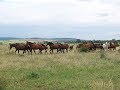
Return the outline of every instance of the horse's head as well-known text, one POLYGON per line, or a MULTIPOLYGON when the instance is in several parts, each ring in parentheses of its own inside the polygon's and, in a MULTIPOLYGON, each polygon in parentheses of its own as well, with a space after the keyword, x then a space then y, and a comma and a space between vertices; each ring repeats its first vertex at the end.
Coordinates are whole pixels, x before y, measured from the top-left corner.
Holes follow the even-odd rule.
POLYGON ((48 42, 47 45, 55 45, 51 42, 48 42))
POLYGON ((9 46, 10 51, 12 48, 13 47, 17 46, 15 45, 17 44, 9 44, 10 48, 9 46))
POLYGON ((26 41, 26 44, 29 45, 34 44, 34 43, 26 41))
POLYGON ((47 45, 41 44, 45 49, 48 49, 47 45))

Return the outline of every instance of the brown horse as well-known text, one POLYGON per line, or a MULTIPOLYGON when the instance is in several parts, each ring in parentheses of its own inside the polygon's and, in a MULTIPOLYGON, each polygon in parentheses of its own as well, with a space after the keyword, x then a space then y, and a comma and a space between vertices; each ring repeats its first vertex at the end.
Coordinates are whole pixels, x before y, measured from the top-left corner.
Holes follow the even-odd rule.
POLYGON ((60 44, 60 49, 61 53, 65 53, 64 52, 65 49, 67 53, 68 52, 69 46, 68 44, 60 44))
POLYGON ((60 48, 60 44, 59 43, 55 44, 51 43, 53 42, 48 42, 47 45, 49 45, 50 49, 50 53, 53 53, 54 48, 56 51, 57 49, 57 54, 59 52, 60 48))
POLYGON ((83 47, 85 47, 89 49, 90 50, 96 50, 96 46, 95 45, 92 41, 90 42, 83 43, 83 47))
POLYGON ((47 53, 48 46, 47 48, 47 46, 43 44, 38 44, 43 47, 39 48, 41 54, 43 49, 44 51, 45 49, 45 53, 47 53))
POLYGON ((9 44, 10 46, 10 51, 12 48, 13 47, 16 49, 15 54, 17 50, 19 55, 19 51, 22 50, 23 50, 23 54, 26 53, 26 49, 29 55, 29 50, 30 50, 29 46, 25 45, 27 44, 21 43, 12 43, 14 44, 9 44))
MULTIPOLYGON (((39 50, 39 53, 42 53, 42 50, 45 50, 43 49, 47 50, 47 46, 46 48, 45 45, 41 44, 37 44, 30 42, 27 41, 27 45, 31 48, 30 49, 32 55, 32 49, 36 55, 35 49, 36 50, 39 50)), ((47 52, 47 51, 46 50, 46 52, 47 52)))

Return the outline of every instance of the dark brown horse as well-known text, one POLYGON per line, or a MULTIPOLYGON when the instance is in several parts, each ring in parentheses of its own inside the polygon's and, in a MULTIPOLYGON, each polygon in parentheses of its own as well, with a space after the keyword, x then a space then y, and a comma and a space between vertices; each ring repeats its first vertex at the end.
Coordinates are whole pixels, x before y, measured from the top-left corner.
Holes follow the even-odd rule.
POLYGON ((94 44, 97 50, 98 49, 103 49, 102 43, 94 43, 94 44))
POLYGON ((39 50, 39 53, 42 53, 42 50, 46 50, 44 51, 47 52, 47 47, 46 46, 42 44, 38 44, 26 41, 28 42, 26 44, 30 47, 31 55, 32 53, 32 49, 36 55, 35 49, 36 50, 39 50))
POLYGON ((29 55, 29 50, 30 50, 29 46, 25 45, 27 44, 21 43, 12 43, 14 44, 9 44, 10 46, 10 51, 12 48, 13 47, 16 49, 15 54, 17 50, 19 55, 19 51, 22 50, 23 50, 23 54, 26 53, 26 49, 29 55))
POLYGON ((70 52, 72 50, 73 50, 74 45, 72 45, 70 46, 69 47, 70 52))
POLYGON ((50 53, 53 53, 53 50, 57 50, 57 54, 59 52, 60 48, 60 44, 59 43, 55 44, 51 43, 53 42, 48 42, 47 45, 49 45, 50 49, 50 53))

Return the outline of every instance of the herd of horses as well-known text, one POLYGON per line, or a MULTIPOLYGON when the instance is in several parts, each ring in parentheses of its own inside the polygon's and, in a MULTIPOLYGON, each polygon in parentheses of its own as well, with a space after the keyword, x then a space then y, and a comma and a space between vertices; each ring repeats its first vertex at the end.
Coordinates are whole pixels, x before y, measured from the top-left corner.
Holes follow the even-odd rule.
POLYGON ((85 47, 89 49, 90 50, 95 50, 99 49, 107 51, 105 50, 116 50, 116 48, 120 45, 117 43, 109 42, 101 43, 97 43, 89 42, 85 42, 82 44, 78 44, 76 48, 77 49, 83 47, 85 47))
MULTIPOLYGON (((9 44, 10 47, 10 51, 14 46, 15 50, 16 48, 15 53, 18 52, 18 54, 21 49, 23 52, 23 54, 26 53, 27 50, 28 54, 31 53, 32 55, 33 50, 36 55, 36 50, 39 50, 39 53, 42 53, 43 49, 44 50, 46 54, 49 47, 50 51, 50 53, 54 53, 54 49, 55 51, 56 49, 57 53, 64 53, 70 51, 74 48, 74 45, 71 45, 71 46, 68 44, 55 43, 55 44, 51 42, 47 42, 45 46, 45 44, 35 43, 30 42, 26 41, 26 43, 15 43, 9 44)), ((92 41, 90 42, 84 42, 77 45, 76 48, 77 49, 84 47, 89 49, 90 50, 94 50, 101 49, 105 50, 109 49, 112 50, 116 50, 116 46, 117 47, 120 45, 111 42, 101 43, 93 43, 92 41)))
POLYGON ((36 51, 34 50, 39 50, 39 54, 40 52, 41 54, 44 49, 46 54, 47 53, 48 45, 50 49, 50 53, 54 53, 52 52, 56 49, 58 54, 59 52, 64 53, 65 51, 65 49, 67 53, 69 49, 69 45, 67 44, 63 44, 59 43, 55 44, 51 42, 48 42, 47 45, 42 44, 38 44, 26 41, 28 42, 24 43, 17 43, 9 44, 10 46, 10 51, 14 46, 15 50, 16 48, 15 53, 18 51, 18 54, 20 50, 23 50, 23 54, 26 53, 27 50, 28 54, 31 53, 31 55, 33 50, 36 55, 36 51))

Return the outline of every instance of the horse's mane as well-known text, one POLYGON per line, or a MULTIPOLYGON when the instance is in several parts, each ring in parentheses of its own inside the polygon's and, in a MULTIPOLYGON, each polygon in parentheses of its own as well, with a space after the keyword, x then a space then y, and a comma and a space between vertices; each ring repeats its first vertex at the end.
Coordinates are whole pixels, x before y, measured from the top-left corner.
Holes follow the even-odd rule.
POLYGON ((30 44, 34 44, 36 43, 28 42, 26 43, 30 44))
POLYGON ((53 44, 55 43, 50 42, 46 43, 49 44, 55 45, 53 44))

